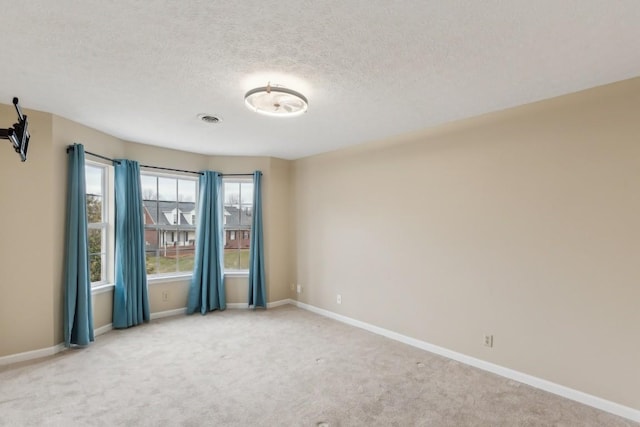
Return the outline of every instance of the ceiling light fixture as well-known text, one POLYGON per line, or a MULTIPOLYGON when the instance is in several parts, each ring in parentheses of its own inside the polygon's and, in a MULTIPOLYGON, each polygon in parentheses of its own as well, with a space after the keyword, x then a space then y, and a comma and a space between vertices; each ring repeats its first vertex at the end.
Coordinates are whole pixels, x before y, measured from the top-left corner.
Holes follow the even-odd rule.
POLYGON ((272 86, 269 82, 268 86, 252 89, 245 94, 245 104, 251 110, 261 114, 280 117, 287 117, 296 116, 305 113, 308 107, 308 102, 306 97, 297 91, 278 86, 272 86))

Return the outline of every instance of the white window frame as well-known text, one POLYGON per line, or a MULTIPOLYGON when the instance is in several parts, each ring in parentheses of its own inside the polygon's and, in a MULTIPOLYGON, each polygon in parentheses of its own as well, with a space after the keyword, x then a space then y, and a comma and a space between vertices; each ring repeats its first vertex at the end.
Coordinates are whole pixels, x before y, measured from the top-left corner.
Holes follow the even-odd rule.
MULTIPOLYGON (((225 187, 224 183, 250 183, 254 185, 254 192, 255 190, 255 185, 253 177, 239 177, 236 176, 232 177, 223 177, 222 193, 223 205, 223 224, 226 224, 226 218, 224 218, 224 213, 226 196, 224 192, 225 187)), ((248 269, 233 269, 225 267, 223 261, 224 271, 224 275, 238 275, 243 276, 248 274, 249 270, 248 269)), ((248 228, 244 228, 236 229, 235 239, 228 238, 236 242, 241 242, 240 236, 243 236, 243 231, 248 231, 251 237, 252 224, 249 224, 248 228)), ((246 204, 241 203, 242 197, 241 191, 242 186, 240 184, 240 190, 238 204, 241 210, 246 204)), ((226 250, 224 248, 226 245, 226 237, 227 235, 226 230, 223 230, 223 257, 226 250)), ((253 243, 250 237, 249 245, 249 251, 253 243)), ((251 207, 253 213, 254 211, 253 200, 251 200, 251 207)))
MULTIPOLYGON (((102 259, 101 266, 101 280, 91 282, 92 289, 102 287, 113 283, 114 273, 114 223, 115 215, 113 207, 114 203, 113 166, 111 165, 85 159, 85 166, 88 166, 103 169, 101 186, 102 188, 102 217, 103 221, 99 223, 87 223, 88 230, 102 230, 101 249, 100 255, 102 259)), ((90 253, 89 262, 92 256, 98 253, 90 253)))
MULTIPOLYGON (((174 221, 174 214, 171 213, 170 225, 166 226, 166 235, 159 232, 163 228, 155 225, 144 224, 144 231, 151 229, 158 231, 158 244, 175 243, 177 242, 182 231, 188 232, 191 230, 180 227, 186 225, 195 227, 197 223, 178 224, 179 221, 174 221), (168 233, 175 233, 174 237, 177 238, 170 241, 171 235, 168 233)), ((157 178, 161 178, 176 179, 176 194, 177 198, 179 187, 178 180, 186 180, 195 182, 195 201, 194 210, 197 212, 199 200, 199 185, 198 178, 192 175, 161 173, 143 169, 140 173, 141 175, 151 176, 156 178, 156 201, 159 201, 159 186, 157 178)), ((167 272, 147 274, 147 279, 152 282, 161 282, 169 278, 182 277, 191 277, 194 271, 175 271, 173 272, 167 272)), ((175 215, 179 218, 180 213, 176 211, 175 215)), ((194 243, 196 230, 193 230, 194 234, 194 243)), ((148 251, 145 247, 145 256, 148 251)), ((180 249, 177 244, 177 251, 181 250, 180 249)), ((163 213, 157 213, 159 217, 163 213)), ((193 218, 197 217, 194 213, 193 218)), ((195 242, 194 244, 194 253, 195 251, 195 242)))

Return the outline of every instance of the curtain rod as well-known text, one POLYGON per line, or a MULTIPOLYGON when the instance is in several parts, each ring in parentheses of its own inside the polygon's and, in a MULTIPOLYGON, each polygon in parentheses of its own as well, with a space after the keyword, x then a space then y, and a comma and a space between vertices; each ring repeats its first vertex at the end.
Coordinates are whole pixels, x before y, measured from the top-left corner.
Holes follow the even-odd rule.
MULTIPOLYGON (((195 174, 202 175, 204 174, 202 172, 170 168, 162 167, 147 165, 140 164, 140 167, 162 170, 195 174)), ((111 158, 94 153, 85 150, 85 154, 86 154, 109 161, 113 162, 117 164, 121 163, 117 160, 111 159, 111 158)), ((250 173, 235 173, 233 174, 220 174, 223 176, 254 176, 250 173)), ((72 145, 67 147, 67 153, 71 149, 72 145)))

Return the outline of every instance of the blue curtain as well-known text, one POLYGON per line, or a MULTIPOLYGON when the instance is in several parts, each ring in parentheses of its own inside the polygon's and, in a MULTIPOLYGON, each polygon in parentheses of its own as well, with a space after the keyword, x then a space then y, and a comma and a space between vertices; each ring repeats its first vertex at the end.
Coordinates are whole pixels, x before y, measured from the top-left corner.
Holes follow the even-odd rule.
POLYGON ((198 221, 196 236, 195 265, 189 292, 187 307, 187 312, 191 314, 198 310, 203 314, 217 309, 224 310, 226 306, 225 288, 223 278, 223 244, 222 239, 223 233, 222 200, 221 196, 222 176, 217 172, 206 171, 199 177, 199 198, 198 221))
POLYGON ((253 176, 254 182, 253 215, 252 222, 249 267, 249 296, 248 300, 250 306, 267 308, 266 302, 265 281, 266 281, 265 270, 263 235, 261 196, 261 179, 262 173, 259 171, 255 171, 253 176))
POLYGON ((140 179, 140 169, 137 162, 126 160, 116 160, 115 171, 115 207, 116 213, 115 220, 116 224, 115 233, 115 286, 113 306, 113 327, 118 328, 125 328, 139 324, 150 319, 150 314, 146 276, 145 253, 145 244, 143 220, 143 210, 140 179))
POLYGON ((87 345, 94 340, 93 321, 91 297, 91 288, 89 268, 85 178, 85 165, 84 147, 80 144, 75 144, 68 148, 68 180, 67 209, 65 270, 64 323, 64 332, 65 346, 69 348, 72 344, 81 345, 87 345))

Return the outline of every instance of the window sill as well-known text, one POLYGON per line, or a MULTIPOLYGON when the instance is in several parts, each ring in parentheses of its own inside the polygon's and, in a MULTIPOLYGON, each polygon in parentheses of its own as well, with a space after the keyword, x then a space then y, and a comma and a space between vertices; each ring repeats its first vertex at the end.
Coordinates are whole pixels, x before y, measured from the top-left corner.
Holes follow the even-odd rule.
POLYGON ((235 271, 225 271, 224 274, 225 277, 248 277, 249 275, 249 271, 247 270, 239 270, 235 271))
POLYGON ((91 288, 91 293, 92 295, 96 295, 113 291, 115 285, 111 283, 106 283, 108 284, 102 284, 91 288))
MULTIPOLYGON (((173 275, 162 276, 147 278, 148 285, 162 283, 191 280, 192 275, 190 272, 189 274, 173 275)), ((116 286, 112 283, 106 283, 91 288, 91 294, 96 295, 113 291, 116 286)), ((249 277, 249 270, 241 270, 239 271, 224 271, 224 277, 249 277)))
POLYGON ((163 283, 181 281, 186 281, 191 279, 193 273, 188 273, 186 274, 182 274, 166 275, 154 277, 147 277, 147 281, 150 286, 152 284, 163 283))

